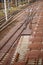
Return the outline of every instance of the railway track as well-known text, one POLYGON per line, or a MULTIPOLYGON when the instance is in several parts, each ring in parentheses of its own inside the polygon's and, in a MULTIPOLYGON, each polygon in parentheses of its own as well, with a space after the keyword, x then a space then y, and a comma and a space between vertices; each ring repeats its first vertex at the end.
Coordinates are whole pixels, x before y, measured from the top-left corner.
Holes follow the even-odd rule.
MULTIPOLYGON (((27 16, 27 14, 26 15, 24 13, 26 12, 23 13, 22 11, 22 14, 20 14, 18 13, 19 15, 16 16, 15 18, 13 18, 13 20, 11 21, 13 23, 8 25, 8 24, 6 26, 4 26, 4 29, 2 31, 0 31, 0 40, 2 40, 7 33, 7 32, 9 32, 11 28, 13 28, 16 25, 17 22, 20 22, 20 20, 17 19, 21 19, 22 14, 24 14, 24 16, 22 17, 22 19, 24 19, 24 16, 27 16), (17 18, 17 17, 19 17, 17 18), (5 32, 5 31, 7 31, 5 32)), ((32 9, 32 8, 30 8, 30 7, 34 7, 31 5, 31 6, 29 6, 29 12, 30 12, 30 9, 32 9)), ((9 22, 10 23, 10 22, 9 22)))
POLYGON ((18 24, 21 26, 18 26, 17 32, 16 30, 15 32, 11 37, 10 39, 5 42, 4 41, 4 46, 2 45, 4 47, 0 47, 1 53, 0 57, 0 61, 1 61, 11 48, 13 44, 14 46, 15 44, 15 43, 21 34, 22 32, 25 28, 25 23, 24 25, 25 21, 24 23, 20 24, 22 23, 18 24), (4 52, 3 52, 4 50, 6 51, 4 52), (6 48, 6 50, 4 49, 6 48), (4 53, 4 56, 3 54, 4 53))
POLYGON ((25 11, 26 9, 30 7, 28 7, 24 9, 21 12, 14 16, 14 14, 10 15, 8 18, 9 18, 8 21, 5 21, 5 19, 2 20, 2 23, 4 22, 5 23, 0 26, 0 31, 1 31, 13 22, 12 20, 14 19, 15 20, 15 18, 17 18, 17 16, 19 16, 20 14, 23 13, 23 11, 25 11), (4 21, 3 21, 4 20, 4 21))
MULTIPOLYGON (((2 46, 0 46, 0 50, 1 50, 1 55, 0 55, 0 62, 6 55, 9 51, 11 49, 12 45, 15 45, 15 43, 20 35, 21 36, 22 31, 25 29, 25 23, 26 23, 26 21, 24 21, 22 24, 21 23, 17 26, 18 28, 17 31, 15 31, 15 33, 10 38, 9 40, 6 41, 6 42, 4 42, 5 40, 3 41, 4 42, 2 46), (19 27, 18 26, 19 26, 19 27), (5 49, 6 49, 6 50, 5 49), (5 51, 4 50, 5 50, 5 51), (4 52, 3 52, 4 51, 4 52), (3 53, 4 53, 4 54, 3 53)), ((28 23, 29 23, 29 22, 28 23)), ((4 62, 4 61, 3 62, 4 62)))
MULTIPOLYGON (((12 13, 8 14, 7 18, 9 19, 10 17, 10 20, 13 16, 14 15, 18 13, 19 11, 18 10, 16 11, 11 14, 12 13)), ((6 20, 4 16, 1 20, 0 18, 0 25, 1 25, 6 22, 6 20)))
MULTIPOLYGON (((1 53, 0 53, 0 60, 1 62, 0 62, 0 65, 6 65, 7 62, 8 62, 8 60, 11 54, 10 54, 12 50, 14 47, 17 47, 15 46, 17 44, 21 36, 21 33, 23 32, 23 30, 25 30, 27 24, 28 25, 31 21, 33 19, 34 15, 35 15, 37 10, 36 10, 36 8, 33 11, 32 13, 31 16, 29 16, 29 18, 27 16, 25 16, 27 13, 26 14, 23 12, 22 15, 23 15, 23 13, 25 14, 24 16, 19 15, 19 18, 20 16, 22 17, 24 17, 23 19, 25 20, 21 20, 22 21, 16 24, 16 26, 13 29, 11 29, 11 31, 1 40, 1 42, 0 42, 0 51, 1 53), (35 12, 34 12, 35 11, 35 12), (33 14, 33 15, 32 14, 33 14), (25 17, 24 17, 25 16, 25 17)), ((17 19, 18 17, 14 19, 17 19)), ((21 18, 22 19, 22 18, 21 18)), ((20 19, 19 19, 20 20, 20 19)), ((13 54, 13 53, 12 53, 13 54)), ((10 60, 9 61, 10 61, 10 60)))
MULTIPOLYGON (((3 26, 3 25, 8 24, 6 23, 11 21, 9 20, 13 18, 13 16, 14 16, 21 11, 25 9, 28 5, 27 3, 25 6, 21 7, 21 9, 13 12, 14 13, 10 14, 12 13, 8 14, 7 18, 10 19, 6 22, 5 16, 4 18, 3 16, 0 20, 0 30, 3 26), (4 23, 5 24, 3 24, 3 23, 4 23)), ((30 3, 30 5, 31 5, 31 4, 30 3)))
MULTIPOLYGON (((9 19, 10 15, 13 15, 19 12, 17 11, 19 10, 15 11, 14 12, 9 14, 8 12, 8 17, 9 19)), ((24 10, 28 5, 27 3, 26 5, 20 8, 20 12, 23 8, 24 10)), ((5 16, 1 18, 0 19, 0 23, 4 21, 5 17, 5 16)), ((30 3, 30 5, 31 5, 31 4, 30 3)))
MULTIPOLYGON (((25 21, 20 27, 20 30, 19 28, 17 32, 16 30, 16 33, 12 35, 10 39, 7 41, 6 42, 2 47, 0 47, 2 53, 1 54, 0 60, 2 64, 3 61, 4 63, 4 59, 2 62, 2 59, 6 57, 7 53, 11 50, 12 46, 16 46, 14 45, 18 43, 15 43, 21 35, 21 34, 25 28, 25 23, 24 25, 25 21), (21 28, 21 26, 22 26, 22 27, 21 28), (6 49, 6 50, 5 51, 5 49, 6 49), (4 53, 4 54, 3 55, 3 53, 4 53)), ((28 23, 29 23, 29 22, 28 21, 28 23)), ((19 23, 19 25, 20 25, 20 24, 19 23)))

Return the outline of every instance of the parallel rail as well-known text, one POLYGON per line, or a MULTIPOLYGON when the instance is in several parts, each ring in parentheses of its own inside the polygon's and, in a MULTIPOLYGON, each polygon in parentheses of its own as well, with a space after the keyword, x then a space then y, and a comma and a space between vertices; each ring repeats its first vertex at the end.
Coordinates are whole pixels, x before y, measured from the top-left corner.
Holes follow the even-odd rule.
MULTIPOLYGON (((12 13, 8 14, 7 18, 9 19, 10 18, 14 15, 18 13, 19 11, 18 10, 16 11, 11 14, 12 13)), ((5 22, 6 22, 5 16, 4 18, 3 16, 0 20, 0 25, 1 25, 5 22)))
MULTIPOLYGON (((7 58, 6 63, 5 61, 4 57, 5 58, 7 54, 9 54, 8 58, 9 58, 10 54, 8 53, 12 50, 10 49, 14 49, 12 48, 15 47, 15 46, 19 40, 20 36, 21 38, 21 33, 22 33, 24 29, 25 31, 26 25, 28 25, 30 23, 33 18, 33 17, 36 13, 37 10, 36 9, 34 13, 34 9, 30 17, 29 15, 29 19, 28 17, 26 18, 24 18, 26 19, 21 22, 17 23, 17 26, 16 26, 8 33, 9 34, 5 36, 0 43, 0 51, 1 49, 0 59, 1 63, 0 61, 0 65, 4 65, 2 64, 5 62, 5 64, 3 64, 6 65, 6 64, 8 60, 7 58), (32 14, 33 14, 33 15, 32 16, 32 14)), ((17 19, 20 15, 17 17, 16 16, 14 20, 13 18, 13 21, 10 22, 12 22, 17 19)), ((21 13, 23 14, 22 11, 21 13)), ((19 14, 20 14, 20 13, 19 12, 19 14)), ((6 27, 6 26, 5 25, 5 27, 6 27)))
MULTIPOLYGON (((25 28, 25 22, 27 21, 25 21, 21 24, 22 23, 18 24, 21 25, 17 27, 19 28, 14 32, 13 30, 13 35, 7 40, 5 40, 7 41, 3 43, 5 44, 1 46, 0 49, 2 53, 1 52, 0 61, 4 58, 4 57, 10 50, 13 45, 15 45, 15 43, 17 40, 21 35, 21 34, 25 28), (4 46, 4 47, 3 48, 3 46, 4 46), (6 49, 5 50, 5 48, 6 48, 6 49), (3 52, 4 51, 6 52, 3 52), (4 54, 3 55, 3 53, 4 53, 4 54)), ((10 35, 11 35, 11 34, 10 33, 10 35)))
POLYGON ((2 61, 2 60, 10 50, 13 45, 15 45, 15 41, 16 42, 19 37, 20 39, 21 34, 23 31, 24 29, 25 31, 26 25, 28 25, 30 22, 31 19, 32 21, 31 17, 29 21, 29 19, 30 18, 27 19, 25 19, 24 22, 18 24, 18 26, 14 27, 13 31, 6 36, 0 44, 1 44, 0 47, 0 49, 2 53, 0 57, 0 61, 2 61), (3 55, 3 53, 4 49, 5 51, 3 55), (8 36, 9 38, 10 39, 7 38, 8 36), (17 29, 17 27, 18 27, 18 28, 17 29), (15 31, 14 32, 14 30, 15 30, 15 31), (13 32, 13 33, 12 34, 12 32, 13 32), (10 34, 10 35, 9 36, 9 34, 10 34), (2 43, 3 43, 3 44, 2 45, 2 43))
MULTIPOLYGON (((3 19, 5 22, 0 26, 0 31, 1 31, 5 28, 12 23, 13 23, 14 20, 17 19, 17 15, 19 18, 19 16, 22 12, 22 15, 24 11, 25 12, 27 8, 29 8, 29 6, 26 8, 24 9, 16 15, 15 14, 15 17, 13 13, 12 16, 10 14, 8 21, 6 21, 4 20, 6 19, 3 19), (13 20, 13 21, 12 22, 12 20, 13 20)), ((29 10, 30 10, 31 9, 29 9, 29 10)))
MULTIPOLYGON (((19 14, 19 12, 24 12, 21 10, 24 10, 28 5, 28 4, 25 6, 21 7, 21 9, 13 12, 14 13, 10 14, 12 13, 8 14, 7 18, 8 16, 8 20, 6 21, 5 17, 2 17, 0 20, 0 32, 3 27, 5 25, 10 22, 13 18, 13 16, 14 18, 17 13, 19 14)), ((30 5, 31 5, 31 4, 30 3, 30 5)))

